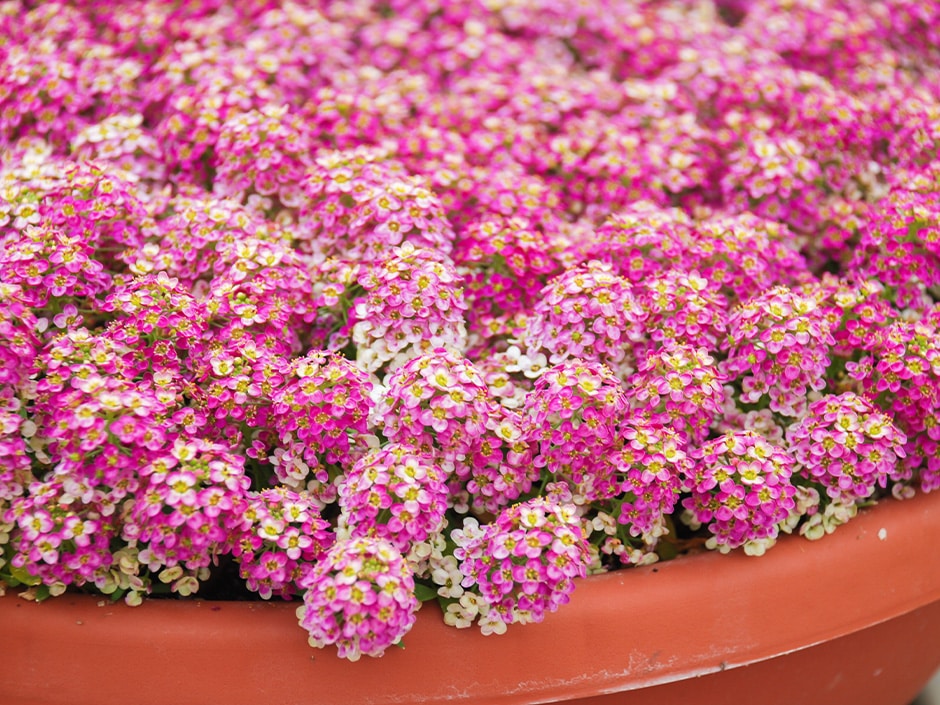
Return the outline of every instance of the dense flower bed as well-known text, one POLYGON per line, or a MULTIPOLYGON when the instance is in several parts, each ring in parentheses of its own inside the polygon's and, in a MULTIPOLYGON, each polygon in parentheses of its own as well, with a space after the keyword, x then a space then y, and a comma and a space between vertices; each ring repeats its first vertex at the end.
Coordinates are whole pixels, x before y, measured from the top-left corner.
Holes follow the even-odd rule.
POLYGON ((784 532, 821 538, 880 497, 940 489, 940 45, 940 3, 920 0, 760 0, 713 4, 690 0, 388 0, 7 2, 0 5, 0 579, 39 600, 69 589, 95 590, 134 605, 150 593, 205 594, 227 576, 261 598, 303 598, 298 617, 314 645, 336 644, 342 657, 379 656, 410 629, 421 601, 439 600, 448 624, 496 633, 559 608, 585 574, 667 559, 697 546, 760 555, 784 532))

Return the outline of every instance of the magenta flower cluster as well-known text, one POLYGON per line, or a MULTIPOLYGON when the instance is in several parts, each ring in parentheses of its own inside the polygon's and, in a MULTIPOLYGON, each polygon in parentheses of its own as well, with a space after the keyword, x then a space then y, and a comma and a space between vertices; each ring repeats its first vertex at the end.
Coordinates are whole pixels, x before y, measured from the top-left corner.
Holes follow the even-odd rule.
POLYGON ((940 2, 900 0, 673 0, 456 0, 181 2, 154 0, 12 0, 0 4, 0 589, 19 588, 35 599, 82 589, 136 604, 153 594, 299 599, 299 621, 316 646, 336 645, 342 657, 377 656, 406 637, 421 601, 437 600, 448 624, 496 633, 559 608, 586 574, 650 563, 707 548, 760 555, 785 533, 819 539, 874 502, 940 487, 940 2))
POLYGON ((800 466, 801 474, 822 484, 832 499, 844 503, 867 499, 880 487, 884 488, 889 480, 901 479, 898 463, 905 455, 906 436, 894 424, 888 416, 878 411, 871 402, 850 392, 837 395, 828 395, 811 404, 807 415, 787 430, 789 447, 800 466))
POLYGON ((503 631, 508 624, 541 621, 546 611, 554 611, 567 602, 574 587, 573 578, 586 576, 587 546, 572 506, 565 507, 549 499, 537 498, 510 507, 486 526, 454 532, 458 547, 454 555, 461 562, 462 584, 464 588, 477 587, 482 598, 481 610, 494 631, 503 631))
POLYGON ((344 478, 339 489, 339 506, 342 512, 342 520, 353 537, 376 537, 386 540, 401 552, 407 553, 413 545, 426 541, 443 529, 447 501, 446 472, 435 463, 433 456, 420 454, 413 446, 394 444, 367 453, 359 460, 344 478))
POLYGON ((312 496, 295 492, 282 486, 249 493, 243 507, 242 530, 232 550, 232 554, 239 562, 241 575, 249 588, 267 600, 274 594, 287 598, 296 593, 312 566, 324 556, 336 539, 330 525, 320 514, 319 508, 312 496))
POLYGON ((711 535, 707 541, 723 553, 742 546, 750 552, 758 555, 775 542, 781 525, 795 509, 795 489, 791 481, 794 460, 784 449, 771 443, 753 431, 728 432, 704 444, 696 454, 699 460, 692 474, 691 496, 682 502, 694 524, 708 524, 711 535))
POLYGON ((298 610, 300 625, 308 631, 311 645, 319 647, 336 643, 339 656, 354 661, 364 655, 381 656, 388 647, 398 643, 414 624, 420 604, 414 595, 415 584, 411 570, 401 554, 387 541, 370 536, 337 542, 310 571, 301 583, 305 591, 303 605, 298 610))

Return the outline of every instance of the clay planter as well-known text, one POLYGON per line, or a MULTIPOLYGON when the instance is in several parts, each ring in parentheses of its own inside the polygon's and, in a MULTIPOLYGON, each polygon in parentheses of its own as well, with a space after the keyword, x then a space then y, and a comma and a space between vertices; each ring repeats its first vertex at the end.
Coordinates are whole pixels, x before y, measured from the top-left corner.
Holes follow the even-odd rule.
POLYGON ((0 600, 0 633, 4 642, 0 665, 0 702, 18 705, 110 705, 155 702, 171 705, 357 703, 540 703, 596 697, 589 702, 723 704, 728 702, 899 705, 910 702, 940 663, 940 492, 903 502, 886 501, 817 543, 789 537, 761 558, 702 554, 655 566, 590 578, 580 583, 570 604, 541 624, 512 629, 501 638, 445 627, 435 606, 426 606, 403 649, 391 649, 384 658, 351 663, 336 659, 335 650, 311 650, 295 620, 294 604, 230 603, 150 600, 137 609, 84 596, 65 596, 36 605, 9 594, 0 600))

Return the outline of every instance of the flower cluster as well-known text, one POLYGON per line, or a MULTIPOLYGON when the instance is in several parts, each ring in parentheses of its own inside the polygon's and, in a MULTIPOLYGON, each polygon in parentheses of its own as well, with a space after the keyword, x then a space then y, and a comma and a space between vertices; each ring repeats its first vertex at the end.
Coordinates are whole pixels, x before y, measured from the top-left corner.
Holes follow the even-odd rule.
POLYGON ((23 386, 27 381, 39 348, 38 323, 36 317, 24 296, 23 288, 13 283, 0 282, 0 385, 9 392, 8 396, 12 396, 13 391, 23 386))
MULTIPOLYGON (((43 429, 43 435, 36 440, 44 456, 57 459, 52 473, 60 478, 62 501, 77 500, 105 515, 113 514, 127 497, 138 492, 142 467, 167 443, 170 433, 165 420, 174 405, 173 395, 167 396, 147 382, 134 383, 113 374, 96 374, 87 365, 59 366, 37 389, 40 395, 35 404, 35 418, 43 429), (62 384, 54 386, 48 382, 61 374, 62 384)), ((105 356, 109 344, 103 341, 90 341, 93 354, 105 356)), ((66 349, 71 340, 63 338, 59 351, 66 349)))
POLYGON ((922 193, 914 189, 895 188, 883 201, 878 203, 862 232, 852 265, 862 278, 877 280, 886 286, 896 288, 896 302, 899 307, 923 307, 926 303, 923 290, 940 285, 940 219, 940 192, 935 187, 922 193))
POLYGON ((681 492, 687 488, 693 465, 679 436, 669 429, 639 418, 632 417, 624 420, 618 430, 618 448, 616 458, 619 486, 617 496, 612 502, 612 516, 628 533, 614 532, 612 539, 605 538, 600 548, 603 552, 618 555, 623 563, 645 563, 658 558, 653 551, 661 539, 668 533, 667 520, 677 506, 681 492))
POLYGON ((300 120, 289 115, 287 106, 267 105, 258 110, 234 114, 223 124, 215 148, 216 171, 214 190, 219 194, 260 207, 264 212, 298 208, 303 200, 302 179, 308 166, 310 146, 300 120))
POLYGON ((695 347, 713 349, 723 337, 728 316, 726 299, 713 285, 693 271, 688 273, 681 270, 669 270, 644 282, 640 302, 647 313, 646 326, 652 341, 657 344, 682 343, 695 347))
POLYGON ((239 564, 241 575, 250 589, 266 599, 275 594, 286 598, 296 594, 299 585, 316 562, 323 558, 335 539, 328 522, 322 518, 312 497, 304 493, 295 492, 284 487, 279 487, 248 493, 244 504, 242 534, 233 547, 232 554, 239 564))
POLYGON ((406 562, 398 551, 384 539, 362 537, 336 543, 303 579, 304 603, 298 610, 299 624, 308 632, 311 645, 319 647, 335 643, 340 657, 355 661, 363 655, 378 657, 390 646, 397 644, 414 624, 419 603, 414 596, 414 578, 406 562))
MULTIPOLYGON (((14 529, 9 562, 12 569, 19 569, 26 578, 26 582, 45 585, 54 592, 63 591, 70 584, 95 583, 111 564, 109 544, 117 535, 115 520, 82 502, 76 502, 58 478, 29 484, 28 493, 12 497, 0 520, 4 525, 14 529)), ((10 494, 18 486, 14 481, 23 479, 23 473, 13 470, 10 494)))
POLYGON ((383 434, 391 441, 408 444, 428 454, 438 453, 452 465, 457 478, 467 478, 472 472, 472 455, 487 432, 487 420, 495 406, 479 372, 469 361, 443 348, 437 348, 409 361, 390 374, 382 397, 376 407, 375 415, 383 434))
POLYGON ((3 244, 3 252, 0 256, 0 264, 6 271, 4 278, 6 285, 20 285, 22 296, 29 307, 52 319, 65 311, 66 307, 80 301, 86 304, 91 303, 96 307, 100 305, 99 298, 111 288, 113 280, 102 264, 94 258, 93 249, 85 238, 78 234, 70 236, 69 231, 38 225, 27 225, 23 231, 13 230, 0 240, 3 244))
POLYGON ((541 621, 545 612, 553 612, 569 600, 575 577, 584 577, 589 559, 588 547, 575 514, 552 500, 539 498, 507 508, 491 523, 481 527, 472 519, 465 520, 463 531, 457 530, 451 533, 458 545, 455 555, 461 562, 464 588, 475 588, 481 596, 480 619, 485 632, 502 633, 508 624, 541 621))
POLYGON ((551 240, 530 222, 520 217, 505 218, 496 217, 471 224, 463 233, 454 255, 458 268, 465 268, 468 328, 478 344, 485 345, 490 339, 515 336, 522 332, 523 322, 519 316, 532 308, 535 296, 560 269, 558 254, 554 253, 551 240))
POLYGON ((628 394, 631 406, 640 414, 658 425, 671 428, 687 441, 697 445, 707 438, 712 421, 720 414, 725 396, 721 376, 714 360, 704 348, 675 344, 651 353, 641 360, 638 371, 629 380, 631 390, 628 394))
POLYGON ((210 29, 206 34, 187 40, 181 37, 165 50, 152 67, 155 75, 141 89, 142 96, 146 96, 145 112, 154 111, 159 117, 153 132, 164 151, 164 159, 170 179, 182 184, 203 184, 209 181, 216 143, 227 120, 237 114, 281 102, 279 92, 268 85, 267 78, 276 66, 255 57, 238 56, 236 52, 225 52, 210 29))
POLYGON ((813 298, 798 294, 785 287, 776 287, 739 305, 729 316, 726 343, 727 357, 723 364, 723 374, 740 382, 742 402, 751 404, 759 402, 764 395, 768 396, 770 409, 786 416, 799 416, 804 411, 809 390, 821 390, 825 384, 825 376, 829 361, 829 347, 834 341, 824 312, 813 298))
POLYGON ((777 136, 770 133, 771 120, 767 118, 763 121, 758 121, 753 132, 742 134, 742 143, 731 151, 728 158, 729 170, 722 180, 721 186, 725 200, 736 205, 736 210, 748 211, 793 225, 800 225, 811 220, 806 212, 816 197, 814 185, 820 174, 820 167, 814 160, 807 158, 804 143, 791 136, 777 136))
POLYGON ((787 430, 787 439, 791 452, 799 464, 798 475, 822 486, 831 500, 847 504, 870 497, 878 487, 885 487, 889 479, 901 479, 896 469, 899 459, 904 457, 905 436, 886 415, 877 411, 873 404, 851 392, 838 395, 828 395, 809 405, 806 416, 787 430))
POLYGON ((891 409, 896 426, 907 435, 905 475, 911 475, 917 469, 923 487, 932 488, 940 484, 940 462, 938 444, 940 440, 940 346, 937 341, 937 319, 929 317, 924 321, 914 322, 898 320, 878 331, 880 335, 872 341, 873 354, 863 356, 858 362, 845 365, 849 375, 858 382, 869 397, 879 400, 881 410, 891 409))
POLYGON ((523 334, 530 355, 544 353, 551 364, 559 364, 571 358, 601 363, 622 374, 628 374, 635 365, 635 349, 645 340, 644 327, 646 313, 639 303, 629 282, 600 264, 590 263, 586 266, 571 269, 553 280, 543 289, 540 299, 533 308, 533 315, 523 334))
POLYGON ((704 444, 696 454, 697 460, 691 480, 691 496, 681 502, 688 513, 688 521, 694 524, 708 524, 711 535, 707 541, 723 553, 742 546, 747 553, 759 555, 775 542, 781 525, 796 508, 794 487, 791 481, 794 463, 791 457, 783 448, 773 445, 755 433, 746 431, 726 434, 704 444))
POLYGON ((118 344, 133 348, 142 366, 148 363, 152 369, 178 369, 180 357, 190 354, 199 347, 208 327, 209 314, 206 306, 180 285, 179 280, 167 276, 164 271, 156 275, 146 275, 132 279, 112 289, 101 305, 101 310, 114 316, 107 333, 118 344))
POLYGON ((811 280, 806 261, 798 250, 799 241, 787 227, 775 220, 759 218, 747 212, 717 215, 696 223, 692 233, 684 239, 687 243, 683 263, 684 268, 696 270, 701 277, 718 285, 731 304, 748 300, 778 285, 790 286, 811 280))
MULTIPOLYGON (((197 580, 221 554, 231 552, 243 522, 249 479, 244 472, 244 459, 233 454, 223 446, 199 440, 185 440, 180 438, 166 452, 158 454, 149 464, 140 470, 141 488, 127 510, 121 536, 140 548, 139 562, 153 572, 169 573, 178 593, 187 594, 197 589, 197 580)), ((169 583, 165 575, 160 578, 169 583)))
POLYGON ((40 136, 61 149, 67 146, 72 136, 83 127, 101 118, 121 112, 137 97, 136 82, 143 70, 141 63, 133 58, 122 56, 115 46, 98 38, 93 19, 76 8, 57 2, 30 8, 17 2, 0 12, 0 29, 5 37, 20 36, 20 42, 4 42, 0 59, 0 145, 10 144, 23 137, 40 136))
POLYGON ((406 445, 392 444, 365 454, 345 476, 339 489, 339 505, 343 513, 343 522, 353 538, 374 536, 386 540, 403 554, 407 554, 413 545, 425 541, 442 529, 445 509, 447 505, 446 469, 435 463, 434 459, 406 445))
POLYGON ((620 489, 616 473, 618 468, 615 454, 618 426, 626 411, 627 401, 622 385, 610 369, 601 364, 581 361, 560 364, 549 369, 539 378, 533 391, 527 399, 534 440, 539 442, 540 450, 537 461, 553 475, 573 483, 577 493, 587 500, 606 499, 617 495, 620 489))
POLYGON ((143 187, 154 187, 164 182, 166 175, 161 149, 153 134, 143 127, 143 116, 138 113, 122 113, 110 116, 79 131, 71 140, 70 150, 73 157, 83 161, 106 163, 129 175, 143 187))
POLYGON ((301 212, 301 223, 318 237, 310 244, 310 249, 321 256, 333 256, 351 260, 362 259, 371 261, 386 257, 396 248, 407 242, 418 248, 434 250, 446 255, 450 253, 455 233, 444 216, 442 204, 421 177, 407 174, 399 164, 388 160, 381 149, 368 150, 360 148, 346 152, 329 153, 318 157, 308 172, 305 184, 307 199, 301 212))
POLYGON ((368 294, 355 305, 354 315, 356 320, 352 330, 352 341, 357 349, 357 363, 367 371, 394 370, 408 360, 438 347, 447 347, 461 352, 466 348, 467 336, 464 314, 465 306, 462 288, 455 286, 459 280, 452 264, 445 256, 429 249, 417 248, 407 242, 360 275, 359 282, 368 294))
POLYGON ((271 458, 278 481, 287 487, 306 488, 324 500, 335 499, 336 489, 332 481, 344 470, 350 469, 366 449, 372 385, 364 373, 342 357, 322 352, 312 352, 292 361, 288 369, 278 371, 276 391, 271 395, 274 431, 278 434, 278 447, 271 458))
POLYGON ((477 513, 494 513, 531 491, 540 474, 536 457, 537 445, 532 436, 527 420, 521 413, 498 406, 491 406, 486 419, 486 428, 474 448, 469 460, 470 473, 466 478, 457 477, 452 486, 461 504, 468 495, 470 508, 477 513), (465 479, 465 489, 457 483, 465 479))

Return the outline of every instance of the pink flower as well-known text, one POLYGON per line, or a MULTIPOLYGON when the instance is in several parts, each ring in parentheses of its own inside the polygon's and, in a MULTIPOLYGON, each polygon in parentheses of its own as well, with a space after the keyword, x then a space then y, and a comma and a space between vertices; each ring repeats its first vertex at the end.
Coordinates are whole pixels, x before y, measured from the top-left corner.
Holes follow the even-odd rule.
POLYGON ((695 453, 696 461, 690 480, 691 496, 681 502, 693 524, 706 524, 711 535, 709 545, 725 553, 743 546, 747 552, 761 553, 776 540, 782 525, 795 510, 795 489, 791 482, 794 462, 784 449, 770 443, 755 433, 744 431, 727 433, 706 443, 695 453))
POLYGON ((339 505, 343 513, 343 522, 352 537, 373 536, 385 539, 403 554, 407 554, 413 545, 429 539, 443 528, 448 496, 446 481, 447 473, 433 457, 405 444, 392 443, 379 450, 369 452, 361 458, 345 477, 339 489, 339 505))
POLYGON ((267 600, 275 594, 286 599, 296 594, 300 582, 317 562, 323 558, 335 539, 327 521, 323 519, 313 496, 303 492, 295 492, 281 487, 249 493, 243 509, 245 520, 236 533, 232 553, 239 565, 240 573, 249 588, 267 600))
POLYGON ((546 612, 552 612, 568 601, 574 588, 573 577, 584 577, 589 559, 588 547, 571 505, 560 505, 551 500, 539 498, 504 509, 494 522, 485 526, 479 536, 454 535, 459 545, 455 555, 461 562, 461 571, 464 575, 463 587, 476 589, 497 618, 506 624, 542 621, 546 612))
POLYGON ((339 657, 357 661, 362 655, 381 657, 388 647, 399 643, 414 624, 419 603, 414 596, 414 582, 412 574, 399 552, 384 540, 363 537, 337 543, 313 568, 303 580, 304 604, 298 612, 300 625, 309 632, 311 645, 322 647, 336 643, 339 657))
POLYGON ((879 412, 871 402, 850 392, 837 395, 827 395, 810 405, 806 416, 787 430, 787 439, 793 454, 799 464, 798 475, 822 486, 831 501, 844 504, 864 500, 873 494, 877 487, 885 487, 890 479, 901 479, 905 471, 897 466, 905 457, 906 437, 885 414, 879 412))

